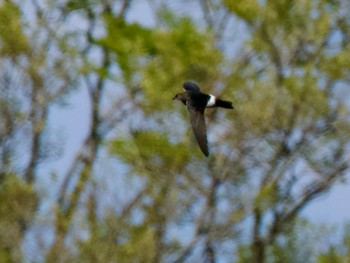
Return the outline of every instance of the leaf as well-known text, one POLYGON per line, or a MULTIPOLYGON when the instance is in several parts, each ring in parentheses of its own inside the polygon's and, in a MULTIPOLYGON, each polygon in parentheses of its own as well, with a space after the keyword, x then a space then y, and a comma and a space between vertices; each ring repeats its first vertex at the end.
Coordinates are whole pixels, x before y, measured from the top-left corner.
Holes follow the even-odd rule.
POLYGON ((150 131, 138 131, 131 134, 133 135, 131 139, 117 139, 112 142, 110 149, 113 154, 115 154, 125 162, 136 167, 136 171, 144 171, 145 165, 155 171, 160 169, 167 170, 178 170, 186 164, 190 157, 188 147, 181 143, 175 144, 170 143, 167 137, 163 134, 150 131))
POLYGON ((29 50, 27 37, 25 36, 23 28, 21 21, 20 8, 10 1, 4 1, 0 6, 0 55, 7 56, 13 56, 13 57, 21 55, 29 50))

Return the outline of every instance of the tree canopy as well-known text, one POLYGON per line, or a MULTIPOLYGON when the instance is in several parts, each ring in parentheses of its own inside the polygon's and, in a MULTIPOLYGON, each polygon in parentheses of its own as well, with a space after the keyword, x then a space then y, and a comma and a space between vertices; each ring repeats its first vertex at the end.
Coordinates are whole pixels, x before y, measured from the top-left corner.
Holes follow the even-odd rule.
POLYGON ((301 215, 302 210, 338 183, 345 181, 349 174, 350 126, 349 86, 350 52, 349 44, 350 20, 348 14, 350 6, 346 0, 319 0, 243 1, 209 0, 175 1, 89 0, 85 1, 9 0, 0 3, 0 262, 300 262, 345 262, 349 261, 349 232, 346 226, 336 244, 326 239, 334 229, 312 224, 301 215), (197 81, 203 91, 233 101, 235 111, 206 109, 208 137, 211 154, 208 159, 202 155, 193 138, 186 106, 170 101, 187 79, 197 81), (71 146, 64 144, 61 132, 52 128, 55 119, 54 110, 70 106, 69 101, 88 103, 88 123, 75 123, 76 127, 87 126, 80 148, 74 150, 65 166, 52 170, 49 164, 66 156, 71 146), (151 26, 138 19, 148 13, 153 19, 151 26), (69 100, 73 94, 87 94, 86 99, 69 100))

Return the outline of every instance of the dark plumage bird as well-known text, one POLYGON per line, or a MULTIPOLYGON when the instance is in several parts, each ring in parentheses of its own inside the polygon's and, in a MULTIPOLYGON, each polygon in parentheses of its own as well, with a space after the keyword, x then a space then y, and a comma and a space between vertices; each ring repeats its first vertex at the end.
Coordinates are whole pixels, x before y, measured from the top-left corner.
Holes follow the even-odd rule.
POLYGON ((208 145, 206 131, 206 127, 204 115, 205 108, 220 107, 229 109, 233 109, 232 102, 222 100, 210 94, 206 94, 201 92, 199 87, 196 83, 192 82, 185 82, 183 85, 185 92, 176 94, 173 100, 176 99, 180 101, 185 105, 186 105, 190 115, 190 120, 192 128, 198 144, 205 156, 209 155, 208 145))

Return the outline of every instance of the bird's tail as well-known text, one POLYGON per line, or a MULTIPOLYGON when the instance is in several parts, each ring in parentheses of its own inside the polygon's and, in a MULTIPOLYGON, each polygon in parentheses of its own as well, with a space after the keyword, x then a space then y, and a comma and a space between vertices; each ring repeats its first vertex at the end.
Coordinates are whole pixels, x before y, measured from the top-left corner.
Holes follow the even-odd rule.
POLYGON ((220 99, 216 99, 216 101, 215 106, 220 107, 226 108, 229 109, 233 109, 233 107, 232 102, 228 101, 225 101, 220 99))

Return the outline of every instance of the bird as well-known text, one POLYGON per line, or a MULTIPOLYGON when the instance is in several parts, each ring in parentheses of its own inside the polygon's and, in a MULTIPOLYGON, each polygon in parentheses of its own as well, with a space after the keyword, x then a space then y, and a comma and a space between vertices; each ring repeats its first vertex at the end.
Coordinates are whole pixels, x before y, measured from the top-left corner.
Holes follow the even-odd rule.
POLYGON ((208 157, 209 155, 208 143, 207 139, 206 128, 204 113, 206 108, 222 107, 228 109, 234 109, 232 102, 223 100, 220 99, 211 94, 206 94, 201 92, 199 86, 195 82, 191 81, 187 81, 182 84, 185 92, 176 94, 172 100, 178 100, 182 102, 187 107, 190 117, 190 122, 198 145, 205 156, 208 157))

